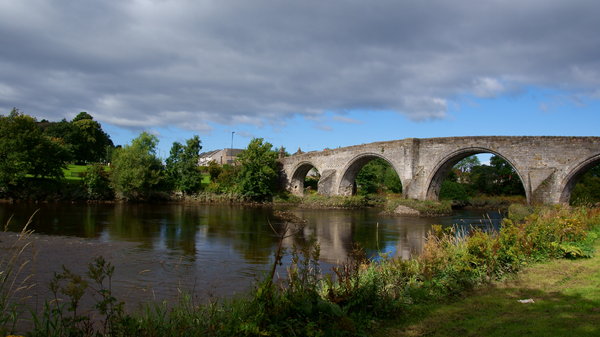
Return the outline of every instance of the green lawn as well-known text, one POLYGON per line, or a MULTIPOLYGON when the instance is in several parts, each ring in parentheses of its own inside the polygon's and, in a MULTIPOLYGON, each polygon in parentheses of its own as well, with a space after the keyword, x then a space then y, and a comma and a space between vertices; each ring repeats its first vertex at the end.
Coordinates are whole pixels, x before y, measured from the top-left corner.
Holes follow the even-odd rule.
POLYGON ((81 165, 69 164, 66 169, 63 169, 65 179, 70 180, 81 180, 83 175, 89 166, 90 165, 81 165))
POLYGON ((544 264, 534 265, 511 279, 482 288, 467 294, 465 298, 452 303, 428 306, 415 306, 403 317, 414 317, 406 322, 400 319, 381 331, 378 336, 392 337, 397 336, 600 336, 600 241, 595 245, 598 253, 594 258, 575 260, 555 260, 544 264), (533 299, 534 303, 521 304, 517 301, 525 299, 533 299))
MULTIPOLYGON (((70 180, 81 180, 83 175, 87 169, 91 165, 81 165, 69 164, 66 169, 63 169, 65 179, 70 180)), ((207 186, 211 182, 209 174, 202 174, 202 184, 207 186)), ((108 166, 104 167, 108 170, 108 166)))
POLYGON ((203 173, 202 176, 202 185, 209 185, 211 182, 210 175, 207 173, 203 173))

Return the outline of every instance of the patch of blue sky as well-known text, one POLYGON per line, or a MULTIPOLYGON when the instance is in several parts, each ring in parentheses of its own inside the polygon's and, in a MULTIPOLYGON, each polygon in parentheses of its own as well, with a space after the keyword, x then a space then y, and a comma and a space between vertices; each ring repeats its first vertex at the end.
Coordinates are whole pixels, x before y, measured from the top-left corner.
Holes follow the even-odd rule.
MULTIPOLYGON (((145 130, 158 136, 160 140, 158 152, 162 158, 166 158, 174 141, 183 142, 198 133, 202 141, 203 151, 227 148, 231 146, 231 132, 235 132, 233 139, 233 148, 245 148, 251 139, 255 137, 263 138, 275 147, 283 146, 292 154, 299 148, 306 152, 375 142, 409 138, 420 138, 466 136, 522 135, 577 136, 599 136, 600 114, 600 100, 567 92, 531 87, 521 91, 493 98, 482 98, 466 95, 457 98, 448 104, 449 108, 444 118, 417 121, 411 120, 401 113, 393 111, 350 110, 343 113, 327 112, 310 118, 300 115, 281 121, 267 121, 262 125, 239 124, 227 125, 208 122, 212 129, 201 133, 168 126, 145 130)), ((111 136, 115 144, 127 144, 142 131, 134 131, 103 124, 104 128, 111 136)), ((479 157, 482 163, 489 162, 489 155, 479 157)))

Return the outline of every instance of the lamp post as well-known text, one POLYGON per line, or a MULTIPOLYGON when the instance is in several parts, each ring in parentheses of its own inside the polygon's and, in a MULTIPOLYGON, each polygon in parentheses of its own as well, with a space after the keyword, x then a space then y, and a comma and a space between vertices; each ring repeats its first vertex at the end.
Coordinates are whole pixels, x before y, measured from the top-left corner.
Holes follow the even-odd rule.
POLYGON ((231 144, 229 156, 228 163, 231 161, 233 161, 233 139, 235 132, 236 131, 232 131, 231 134, 231 144))

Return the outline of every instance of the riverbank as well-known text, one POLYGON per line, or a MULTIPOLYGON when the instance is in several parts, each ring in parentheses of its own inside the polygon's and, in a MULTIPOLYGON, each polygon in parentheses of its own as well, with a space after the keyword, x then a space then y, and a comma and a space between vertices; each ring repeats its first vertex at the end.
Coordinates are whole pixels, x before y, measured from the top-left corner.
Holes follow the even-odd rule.
MULTIPOLYGON (((318 260, 321 248, 316 244, 290 249, 286 271, 288 277, 277 282, 272 277, 265 277, 246 297, 201 305, 195 304, 192 298, 183 296, 180 304, 173 306, 151 304, 139 312, 122 312, 116 299, 110 299, 113 309, 109 312, 97 312, 94 319, 103 323, 104 328, 96 331, 100 334, 116 335, 165 336, 186 334, 195 336, 318 335, 341 335, 352 336, 370 334, 381 329, 381 324, 392 318, 410 321, 419 315, 419 309, 462 296, 495 280, 506 278, 533 262, 559 257, 586 256, 590 254, 590 243, 599 236, 597 229, 600 222, 600 210, 560 207, 548 207, 529 214, 521 221, 510 214, 499 233, 487 233, 477 230, 466 236, 455 230, 435 227, 428 237, 420 257, 410 260, 391 258, 368 259, 360 249, 354 249, 346 263, 334 269, 335 278, 325 277, 321 274, 318 260)), ((65 305, 61 316, 56 316, 56 310, 38 318, 40 323, 32 335, 56 335, 56 328, 81 332, 92 317, 82 312, 75 322, 67 318, 72 316, 65 305)), ((283 226, 278 233, 283 238, 288 237, 283 226)), ((284 271, 273 269, 272 276, 284 271)))
MULTIPOLYGON (((572 260, 563 259, 537 264, 526 268, 519 274, 463 294, 461 299, 445 304, 416 305, 412 307, 398 319, 389 322, 376 335, 382 337, 435 336, 544 336, 600 336, 600 292, 598 288, 600 281, 600 254, 596 253, 592 258, 572 260)), ((596 252, 600 251, 600 240, 594 244, 596 252)))
POLYGON ((451 214, 453 209, 492 209, 505 212, 509 205, 517 203, 526 204, 524 196, 476 196, 465 201, 439 200, 441 201, 406 199, 399 194, 386 194, 342 196, 327 196, 311 193, 301 196, 296 196, 284 191, 273 196, 272 200, 259 202, 250 200, 242 195, 234 192, 218 193, 204 191, 194 194, 155 192, 149 199, 136 201, 119 200, 112 198, 99 200, 87 198, 87 193, 79 180, 65 180, 63 184, 38 178, 38 182, 27 185, 21 192, 8 199, 0 199, 3 203, 58 203, 62 202, 73 203, 101 204, 122 203, 191 203, 277 207, 294 207, 308 209, 356 209, 374 207, 382 208, 384 213, 389 215, 412 216, 442 216, 451 214))

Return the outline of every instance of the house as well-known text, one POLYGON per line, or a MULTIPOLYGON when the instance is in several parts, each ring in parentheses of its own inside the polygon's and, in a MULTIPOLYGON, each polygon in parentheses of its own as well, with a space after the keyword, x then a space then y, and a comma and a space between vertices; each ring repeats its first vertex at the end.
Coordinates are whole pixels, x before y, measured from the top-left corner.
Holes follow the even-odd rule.
POLYGON ((244 150, 242 149, 234 149, 228 148, 226 149, 217 150, 201 153, 200 152, 198 163, 199 166, 206 166, 212 161, 213 161, 220 165, 228 164, 231 165, 235 164, 236 157, 244 150))

